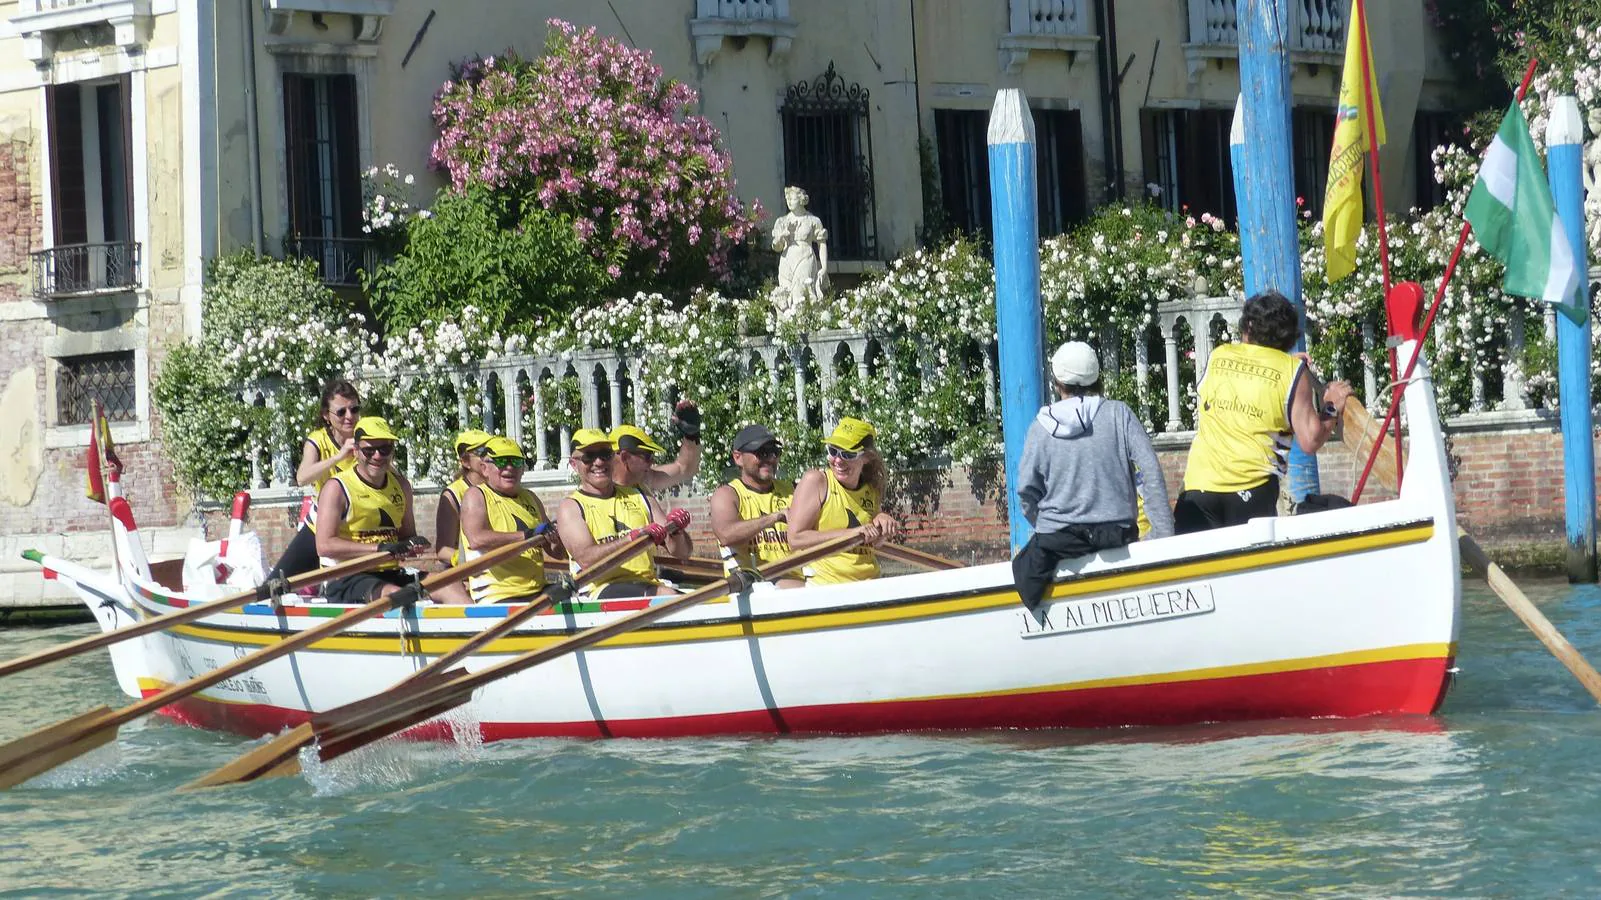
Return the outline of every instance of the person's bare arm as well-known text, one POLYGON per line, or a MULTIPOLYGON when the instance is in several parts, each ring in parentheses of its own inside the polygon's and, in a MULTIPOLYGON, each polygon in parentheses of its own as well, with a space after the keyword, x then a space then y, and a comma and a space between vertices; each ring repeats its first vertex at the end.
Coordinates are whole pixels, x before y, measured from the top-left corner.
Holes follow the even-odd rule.
POLYGON ((319 495, 318 506, 318 521, 320 526, 315 534, 318 555, 328 559, 340 560, 351 559, 374 551, 374 544, 355 541, 339 536, 337 532, 346 515, 348 505, 343 485, 331 478, 323 487, 319 495))
POLYGON ((354 453, 355 441, 353 437, 345 442, 336 455, 326 460, 320 459, 320 451, 315 443, 310 440, 304 441, 302 459, 297 469, 296 476, 297 486, 303 486, 313 483, 320 477, 332 471, 336 465, 354 453))
POLYGON ((714 535, 723 546, 734 548, 746 545, 765 529, 787 520, 787 512, 783 510, 751 519, 742 519, 739 514, 737 493, 734 488, 726 484, 718 487, 710 498, 710 522, 714 535))
POLYGON ((526 537, 521 530, 507 532, 494 529, 488 519, 487 504, 481 491, 485 488, 474 487, 465 492, 462 499, 461 524, 468 541, 475 551, 481 552, 523 541, 526 537))
MULTIPOLYGON (((436 525, 435 536, 436 556, 443 562, 450 563, 458 546, 461 518, 456 499, 450 491, 446 490, 441 493, 436 512, 436 525)), ((473 492, 470 487, 468 493, 473 492)))
POLYGON ((564 560, 568 558, 567 552, 560 538, 559 532, 555 529, 554 523, 543 505, 542 501, 535 494, 533 498, 536 511, 541 521, 551 524, 551 528, 546 534, 546 541, 545 550, 553 557, 564 560))
POLYGON ((1341 380, 1330 382, 1325 388, 1321 399, 1315 396, 1316 392, 1310 370, 1301 369, 1302 374, 1297 380, 1291 400, 1291 425, 1297 443, 1304 452, 1311 454, 1316 453, 1332 436, 1339 419, 1338 415, 1326 418, 1322 416, 1320 407, 1331 403, 1336 410, 1343 408, 1344 401, 1354 394, 1349 384, 1341 380))
POLYGON ((578 502, 569 497, 561 501, 556 516, 557 533, 571 558, 578 563, 580 568, 586 567, 605 555, 605 550, 594 540, 584 519, 583 511, 578 502))
POLYGON ((681 440, 678 454, 673 461, 653 466, 648 477, 648 485, 652 491, 659 492, 684 483, 692 479, 699 472, 701 457, 701 447, 699 442, 685 438, 681 440))

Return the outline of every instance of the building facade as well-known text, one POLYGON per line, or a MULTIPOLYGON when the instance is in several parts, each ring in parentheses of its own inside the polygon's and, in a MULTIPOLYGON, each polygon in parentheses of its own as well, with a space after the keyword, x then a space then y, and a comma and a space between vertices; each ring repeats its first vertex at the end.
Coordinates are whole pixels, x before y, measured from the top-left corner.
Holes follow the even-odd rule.
MULTIPOLYGON (((509 49, 536 56, 554 16, 649 49, 668 74, 699 89, 703 113, 724 133, 743 197, 780 212, 785 184, 805 186, 830 233, 830 268, 842 276, 867 271, 911 247, 930 229, 989 230, 986 115, 998 87, 1021 87, 1036 113, 1042 231, 1061 232, 1106 200, 1147 196, 1173 208, 1234 217, 1227 133, 1238 86, 1235 0, 535 0, 479 0, 451 7, 411 0, 13 0, 0 7, 0 422, 0 597, 37 594, 37 574, 12 562, 27 545, 92 559, 100 554, 101 509, 83 498, 81 464, 92 400, 103 400, 129 467, 142 528, 178 548, 194 523, 162 460, 149 390, 166 346, 199 334, 205 260, 238 248, 314 258, 327 282, 349 288, 370 254, 361 233, 361 170, 390 162, 419 177, 420 199, 443 182, 426 168, 434 132, 430 102, 455 60, 509 49)), ((1382 154, 1394 210, 1429 201, 1427 153, 1451 120, 1451 75, 1424 18, 1424 0, 1371 4, 1371 27, 1390 139, 1382 154)), ((1285 0, 1290 5, 1297 194, 1321 204, 1349 0, 1285 0)))

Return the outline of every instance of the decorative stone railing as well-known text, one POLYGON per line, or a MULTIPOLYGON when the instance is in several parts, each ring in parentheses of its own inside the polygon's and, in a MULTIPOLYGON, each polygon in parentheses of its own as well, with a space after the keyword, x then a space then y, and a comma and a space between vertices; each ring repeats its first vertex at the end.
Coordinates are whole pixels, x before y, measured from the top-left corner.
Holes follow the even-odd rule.
POLYGON ((702 67, 711 65, 725 38, 766 37, 769 41, 769 62, 780 66, 790 52, 797 29, 797 22, 790 18, 789 0, 696 0, 696 16, 691 21, 691 34, 695 42, 697 60, 702 67))
MULTIPOLYGON (((1349 0, 1289 0, 1289 48, 1294 62, 1313 64, 1339 64, 1344 50, 1344 36, 1349 18, 1349 0)), ((1235 0, 1188 0, 1189 24, 1189 41, 1184 47, 1192 81, 1197 79, 1207 60, 1237 57, 1239 38, 1235 0)))
MULTIPOLYGON (((457 400, 453 417, 438 411, 429 427, 442 434, 456 430, 465 421, 508 436, 529 451, 531 478, 565 478, 563 449, 576 427, 614 427, 622 422, 665 418, 670 397, 639 396, 643 359, 611 350, 579 350, 556 356, 509 356, 444 374, 457 400), (576 377, 580 411, 577 422, 565 420, 548 407, 544 382, 576 377), (481 420, 472 415, 468 394, 487 398, 481 420)), ((1167 413, 1152 423, 1154 431, 1182 444, 1188 428, 1185 400, 1195 392, 1195 373, 1201 371, 1218 339, 1235 329, 1240 304, 1238 297, 1207 297, 1161 302, 1146 340, 1134 341, 1133 378, 1143 394, 1161 397, 1167 413), (1149 358, 1158 338, 1163 358, 1149 358), (1193 357, 1194 367, 1182 364, 1193 357)), ((790 344, 759 336, 742 340, 744 375, 737 390, 748 390, 754 379, 765 378, 773 394, 789 393, 795 421, 805 423, 819 410, 825 427, 832 427, 841 413, 833 404, 834 385, 850 370, 865 379, 879 374, 883 352, 877 337, 849 331, 822 331, 790 344)), ((1516 367, 1475 366, 1469 413, 1489 412, 1490 379, 1499 371, 1501 400, 1494 406, 1497 415, 1531 409, 1529 391, 1516 367)), ((253 455, 252 487, 290 490, 297 447, 258 447, 253 455)), ((1382 329, 1375 323, 1363 327, 1364 365, 1362 372, 1327 372, 1326 377, 1350 379, 1361 398, 1372 398, 1378 393, 1379 366, 1384 364, 1382 329)), ((994 344, 980 342, 983 371, 981 405, 987 416, 999 415, 994 344)), ((241 397, 259 405, 276 405, 276 387, 265 382, 242 390, 241 397)), ((1514 316, 1508 330, 1508 357, 1521 356, 1526 326, 1514 316)), ((1103 370, 1112 373, 1128 371, 1118 350, 1103 351, 1103 370)), ((938 370, 931 352, 923 355, 920 365, 926 379, 938 370)), ((1554 335, 1555 319, 1548 311, 1541 324, 1554 335)), ((685 386, 685 392, 716 391, 720 386, 685 386)), ((398 378, 402 392, 414 382, 415 374, 398 378)), ((1110 332, 1102 347, 1117 347, 1110 332)), ((407 458, 408 475, 416 475, 414 462, 407 458)), ((895 367, 887 367, 887 378, 896 379, 895 367)))
POLYGON ((1092 26, 1089 0, 1009 0, 1009 30, 999 40, 1000 66, 1006 73, 1013 74, 1020 72, 1031 52, 1046 50, 1067 52, 1071 61, 1079 52, 1093 49, 1098 39, 1092 26))

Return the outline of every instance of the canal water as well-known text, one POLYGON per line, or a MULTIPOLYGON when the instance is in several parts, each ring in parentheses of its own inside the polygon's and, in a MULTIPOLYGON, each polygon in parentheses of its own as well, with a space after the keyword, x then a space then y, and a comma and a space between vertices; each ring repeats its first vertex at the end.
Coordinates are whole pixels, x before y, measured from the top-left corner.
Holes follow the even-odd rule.
MULTIPOLYGON (((124 728, 118 741, 76 764, 0 795, 0 896, 73 895, 251 897, 409 896, 479 897, 582 893, 592 897, 998 897, 1251 895, 1416 896, 1595 896, 1601 879, 1601 781, 1596 772, 1601 710, 1489 592, 1471 585, 1465 599, 1459 680, 1439 717, 1339 723, 1309 722, 1156 730, 657 741, 530 741, 471 747, 386 743, 295 777, 206 792, 174 793, 175 788, 238 754, 245 742, 153 720, 124 728)), ((103 653, 0 680, 0 738, 10 738, 98 703, 123 704, 103 653)), ((1601 590, 1525 581, 1530 594, 1590 659, 1601 660, 1601 590)), ((4 659, 89 632, 91 625, 0 632, 4 659)))

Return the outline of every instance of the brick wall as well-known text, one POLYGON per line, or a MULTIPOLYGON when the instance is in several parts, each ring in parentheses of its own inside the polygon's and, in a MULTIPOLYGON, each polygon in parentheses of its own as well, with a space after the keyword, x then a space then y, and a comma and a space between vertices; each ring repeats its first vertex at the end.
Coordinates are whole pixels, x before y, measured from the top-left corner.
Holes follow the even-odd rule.
MULTIPOLYGON (((30 251, 39 244, 42 211, 39 198, 33 194, 27 143, 19 140, 0 140, 0 276, 24 276, 28 271, 30 251)), ((0 301, 15 299, 23 295, 24 288, 21 277, 12 278, 0 277, 0 301)))

